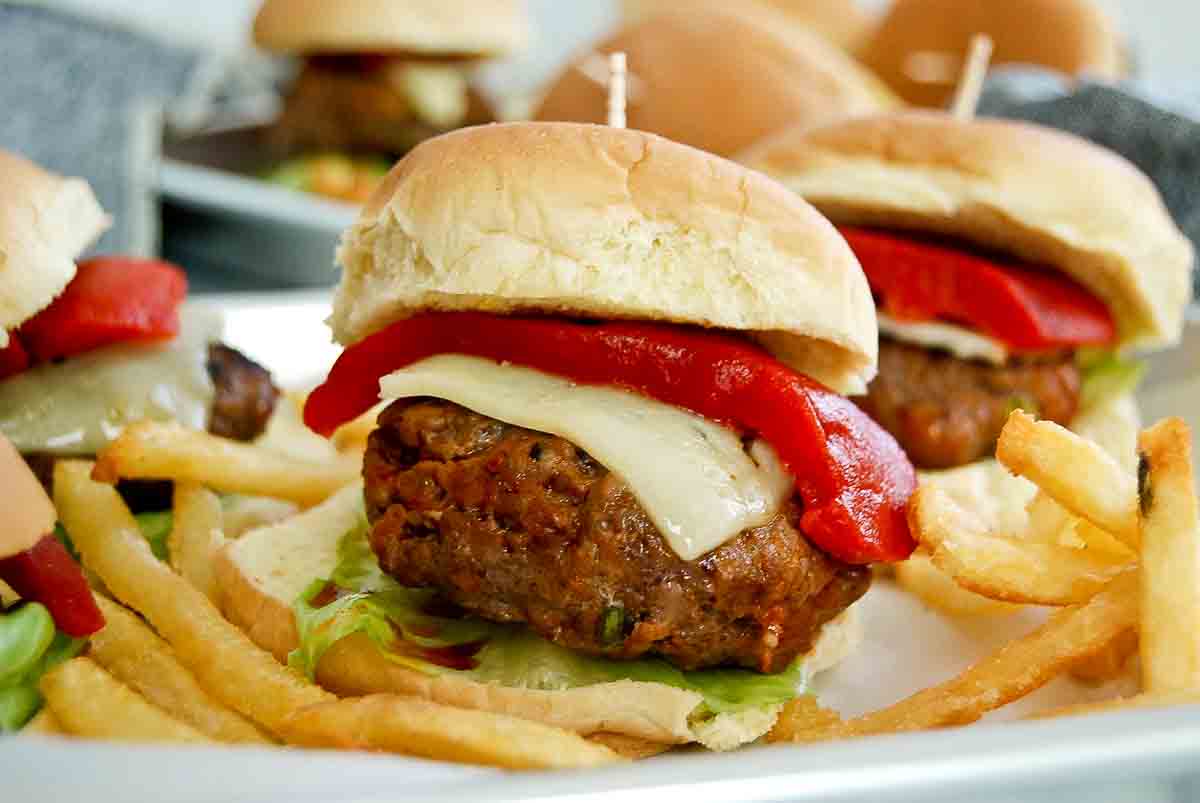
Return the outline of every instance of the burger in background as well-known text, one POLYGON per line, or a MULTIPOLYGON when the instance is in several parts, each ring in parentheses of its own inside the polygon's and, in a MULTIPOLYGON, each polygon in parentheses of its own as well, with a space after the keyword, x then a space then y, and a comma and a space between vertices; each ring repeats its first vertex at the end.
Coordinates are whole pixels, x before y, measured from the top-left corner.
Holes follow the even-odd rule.
POLYGON ((943 108, 952 96, 974 35, 987 34, 994 44, 991 65, 1030 65, 1053 70, 1068 76, 1086 76, 1101 80, 1115 80, 1125 73, 1125 59, 1121 39, 1112 21, 1091 0, 895 0, 878 26, 858 51, 859 58, 907 102, 919 106, 943 108))
POLYGON ((338 258, 344 269, 330 325, 347 349, 304 409, 309 427, 325 434, 386 400, 364 458, 364 482, 295 520, 244 536, 219 553, 216 572, 224 613, 263 646, 341 695, 395 692, 535 719, 588 734, 605 731, 663 744, 694 742, 725 749, 760 737, 811 675, 837 661, 854 645, 845 611, 869 588, 871 563, 901 560, 913 550, 905 510, 916 476, 894 440, 834 389, 861 388, 874 372, 876 333, 870 293, 855 260, 833 228, 801 200, 759 174, 651 134, 587 124, 523 123, 465 129, 422 144, 397 165, 343 240, 338 258))
POLYGON ((470 72, 479 60, 519 50, 529 38, 529 24, 520 0, 429 2, 425 0, 266 0, 254 21, 254 43, 267 51, 298 56, 303 64, 285 98, 283 112, 270 131, 271 144, 289 158, 268 175, 272 180, 291 187, 354 202, 364 202, 394 160, 425 139, 453 129, 493 121, 493 112, 470 84, 470 72))
MULTIPOLYGON (((76 259, 110 223, 85 180, 57 176, 14 154, 0 151, 0 265, 0 435, 7 437, 48 487, 54 461, 59 457, 93 455, 109 443, 127 424, 144 419, 175 422, 237 440, 251 440, 263 432, 279 394, 266 370, 220 341, 220 318, 184 304, 188 280, 180 268, 164 262, 124 257, 98 257, 76 264, 76 259)), ((134 507, 143 510, 170 507, 169 486, 140 483, 123 488, 134 507)))
POLYGON ((812 125, 893 108, 899 103, 884 84, 840 49, 781 14, 764 7, 748 6, 732 11, 714 4, 703 3, 657 13, 634 23, 601 42, 575 61, 548 90, 534 118, 545 121, 604 122, 606 109, 604 80, 591 69, 608 53, 626 51, 631 75, 627 115, 629 127, 654 133, 723 156, 734 154, 771 134, 794 125, 812 125))
POLYGON ((1020 408, 1095 438, 1126 466, 1134 465, 1137 416, 1131 396, 1141 370, 1128 354, 1135 347, 1160 347, 1179 342, 1189 291, 1194 249, 1172 220, 1151 180, 1122 158, 1074 136, 1023 123, 981 119, 962 121, 938 112, 911 112, 860 119, 776 136, 743 155, 742 162, 773 176, 815 205, 837 225, 863 266, 880 311, 880 372, 858 403, 896 437, 925 477, 958 490, 975 510, 1020 510, 1033 486, 1004 472, 990 456, 1010 411, 1020 408))
MULTIPOLYGON (((822 36, 830 42, 849 52, 854 52, 869 32, 871 25, 871 19, 854 0, 743 0, 738 6, 759 5, 774 9, 788 16, 793 22, 822 36)), ((624 18, 630 22, 635 22, 664 10, 696 7, 696 2, 680 2, 676 0, 623 0, 621 5, 624 18)), ((730 8, 731 4, 723 3, 724 8, 730 8)))

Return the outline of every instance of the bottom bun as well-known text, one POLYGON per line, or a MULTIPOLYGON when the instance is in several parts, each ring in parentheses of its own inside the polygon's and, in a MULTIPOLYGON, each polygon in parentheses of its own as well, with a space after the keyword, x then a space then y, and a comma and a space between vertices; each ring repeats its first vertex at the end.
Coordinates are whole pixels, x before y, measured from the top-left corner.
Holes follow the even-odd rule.
MULTIPOLYGON (((999 531, 1016 532, 1023 528, 1026 517, 1026 506, 1038 490, 1032 482, 1012 474, 995 459, 986 459, 957 468, 941 471, 919 472, 921 484, 935 485, 949 494, 960 506, 973 511, 999 531)), ((1070 429, 1100 445, 1127 471, 1134 472, 1137 466, 1137 437, 1140 426, 1140 414, 1132 396, 1123 395, 1099 404, 1081 413, 1071 424, 1070 429)))
MULTIPOLYGON (((587 735, 608 734, 663 745, 699 742, 713 749, 730 749, 759 738, 774 724, 778 707, 718 715, 698 722, 692 716, 703 700, 699 693, 657 683, 626 680, 561 690, 539 690, 484 683, 448 674, 428 675, 391 661, 361 632, 339 641, 327 651, 317 667, 317 682, 341 696, 392 693, 415 696, 458 707, 486 710, 538 721, 587 735)), ((362 486, 358 483, 341 491, 322 504, 283 522, 249 532, 220 551, 215 564, 222 612, 257 644, 283 662, 299 642, 291 605, 313 580, 330 576, 337 562, 337 545, 342 536, 362 520, 362 486)), ((825 626, 807 661, 810 676, 837 664, 861 643, 861 629, 852 608, 825 626)))

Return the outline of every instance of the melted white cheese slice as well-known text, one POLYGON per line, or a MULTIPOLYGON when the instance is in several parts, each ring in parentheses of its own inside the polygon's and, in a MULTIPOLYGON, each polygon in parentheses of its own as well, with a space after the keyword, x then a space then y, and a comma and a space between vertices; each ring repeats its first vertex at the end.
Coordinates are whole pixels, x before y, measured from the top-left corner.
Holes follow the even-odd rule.
POLYGON ((1006 363, 1009 357, 1009 351, 1005 344, 995 339, 956 325, 939 322, 900 322, 882 313, 877 313, 879 332, 900 341, 926 347, 944 349, 960 359, 980 360, 999 365, 1006 363))
POLYGON ((394 85, 404 92, 412 106, 413 113, 422 121, 439 128, 453 128, 461 125, 466 118, 469 110, 469 86, 464 70, 453 64, 419 63, 401 61, 390 65, 387 74, 394 85))
POLYGON ((385 376, 380 382, 382 399, 430 396, 451 401, 476 412, 521 427, 560 436, 579 446, 624 480, 675 553, 685 560, 695 560, 748 528, 768 523, 791 493, 795 485, 770 446, 759 440, 747 454, 736 432, 687 411, 616 388, 581 385, 530 369, 462 355, 438 355, 385 376))
POLYGON ((0 430, 22 453, 43 452, 61 456, 94 454, 109 443, 127 424, 144 418, 162 421, 177 421, 194 429, 205 429, 215 389, 206 369, 207 345, 218 338, 221 328, 220 317, 202 309, 184 308, 180 335, 167 343, 109 346, 57 363, 44 364, 0 382, 0 430))

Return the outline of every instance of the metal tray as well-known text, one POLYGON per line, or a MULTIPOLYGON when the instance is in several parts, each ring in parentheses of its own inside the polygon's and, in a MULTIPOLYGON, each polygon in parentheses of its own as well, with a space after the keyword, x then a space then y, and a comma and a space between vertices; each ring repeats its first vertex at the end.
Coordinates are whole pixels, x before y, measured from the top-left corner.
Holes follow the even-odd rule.
MULTIPOLYGON (((754 747, 727 755, 687 752, 595 772, 512 774, 394 757, 256 749, 160 748, 11 739, 0 742, 0 800, 27 803, 87 799, 93 803, 142 800, 169 803, 223 800, 304 803, 370 803, 386 801, 558 801, 574 803, 765 801, 919 801, 1151 803, 1200 800, 1200 707, 1030 722, 989 721, 966 729, 901 735, 828 745, 754 747)), ((322 323, 330 310, 327 292, 200 297, 199 301, 226 311, 226 340, 269 365, 284 385, 300 387, 320 379, 337 353, 322 323)), ((927 625, 917 604, 883 588, 868 619, 868 635, 895 646, 876 664, 854 668, 864 698, 879 694, 866 683, 896 683, 915 653, 936 651, 913 631, 927 625)), ((1142 399, 1147 418, 1179 414, 1200 430, 1200 396, 1185 385, 1200 383, 1200 312, 1193 311, 1182 348, 1153 357, 1142 399)), ((945 627, 936 648, 945 649, 956 628, 945 627)), ((937 680, 900 677, 899 685, 937 680)))
POLYGON ((164 143, 157 185, 163 213, 163 255, 190 268, 195 288, 249 290, 276 287, 328 286, 337 281, 334 252, 340 233, 356 219, 358 207, 273 185, 257 177, 269 166, 267 151, 261 145, 261 128, 247 127, 212 132, 164 143))

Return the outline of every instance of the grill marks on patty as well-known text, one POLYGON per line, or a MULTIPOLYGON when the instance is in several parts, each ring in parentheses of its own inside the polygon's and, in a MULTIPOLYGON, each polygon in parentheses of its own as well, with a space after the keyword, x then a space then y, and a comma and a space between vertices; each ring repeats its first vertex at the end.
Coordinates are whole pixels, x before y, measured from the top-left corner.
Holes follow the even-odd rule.
POLYGON ((1018 406, 1044 419, 1067 425, 1077 414, 1082 377, 1071 352, 1041 357, 1015 357, 1002 366, 961 359, 948 353, 883 338, 880 343, 878 375, 869 386, 866 396, 853 398, 856 403, 900 442, 917 469, 944 469, 963 465, 991 456, 1009 413, 1018 406))
POLYGON ((867 570, 841 564, 812 547, 797 529, 800 507, 793 501, 770 523, 747 531, 695 562, 685 562, 673 553, 624 482, 572 443, 556 436, 511 426, 442 400, 396 401, 383 412, 363 462, 368 516, 372 524, 371 542, 383 568, 405 586, 436 587, 457 605, 492 621, 525 623, 542 636, 573 649, 619 659, 658 654, 685 669, 732 664, 768 672, 780 671, 811 647, 821 626, 861 596, 870 584, 867 570))

